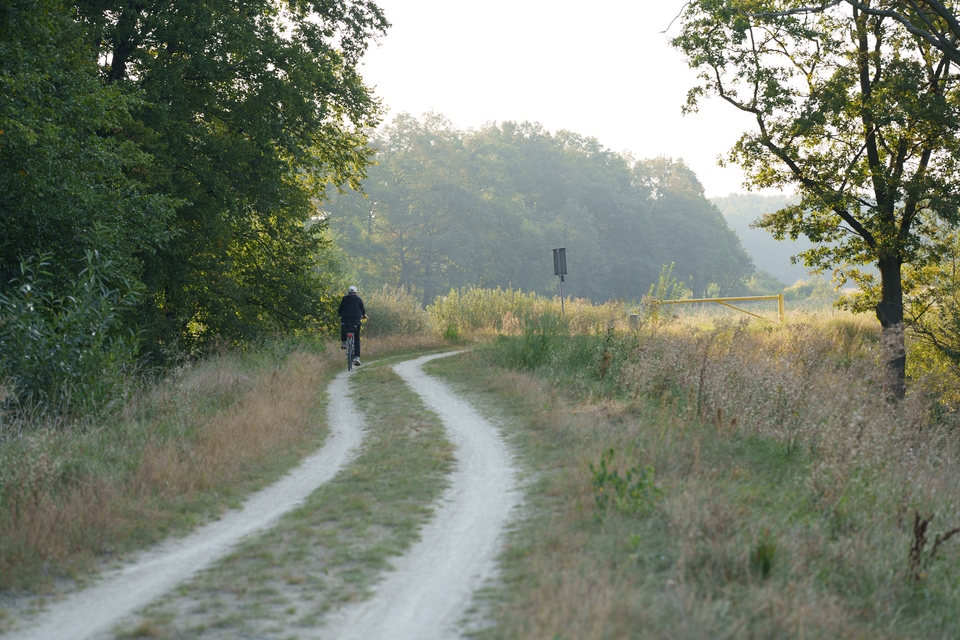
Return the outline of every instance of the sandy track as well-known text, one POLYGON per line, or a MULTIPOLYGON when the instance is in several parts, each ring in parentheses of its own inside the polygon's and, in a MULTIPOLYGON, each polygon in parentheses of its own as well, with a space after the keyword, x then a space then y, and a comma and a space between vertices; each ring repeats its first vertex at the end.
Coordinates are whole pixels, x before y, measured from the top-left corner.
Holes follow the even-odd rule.
MULTIPOLYGON (((395 565, 376 588, 373 598, 333 613, 324 628, 315 630, 319 637, 340 640, 427 640, 459 637, 459 624, 470 607, 473 593, 494 575, 503 532, 520 499, 512 457, 495 427, 441 382, 426 375, 420 368, 425 362, 450 353, 424 357, 395 366, 395 370, 440 418, 455 449, 457 463, 432 520, 421 530, 421 538, 395 565)), ((355 411, 348 397, 348 372, 341 373, 329 387, 329 421, 331 433, 325 446, 278 482, 250 497, 241 508, 181 539, 169 541, 144 554, 127 566, 103 574, 92 587, 68 596, 31 620, 33 627, 4 637, 26 640, 79 640, 112 638, 111 629, 169 591, 220 560, 244 538, 265 531, 322 484, 332 479, 354 456, 363 439, 362 415, 355 411)))
POLYGON ((7 636, 24 640, 82 640, 109 636, 110 629, 123 619, 222 558, 244 538, 269 528, 286 512, 296 507, 319 486, 333 478, 351 459, 362 441, 362 418, 349 402, 347 371, 338 375, 328 390, 330 435, 324 446, 278 482, 250 497, 241 510, 232 512, 183 538, 170 541, 142 555, 130 565, 101 575, 96 584, 52 605, 32 621, 33 627, 7 636))
POLYGON ((456 449, 457 464, 434 517, 421 533, 421 539, 402 557, 394 563, 396 570, 388 574, 377 587, 372 598, 346 609, 331 617, 326 632, 320 637, 339 640, 427 640, 459 637, 458 624, 470 606, 473 593, 495 574, 502 534, 514 510, 520 503, 517 474, 511 455, 495 427, 443 383, 426 375, 420 368, 427 361, 447 354, 424 357, 395 366, 395 370, 439 417, 456 449))

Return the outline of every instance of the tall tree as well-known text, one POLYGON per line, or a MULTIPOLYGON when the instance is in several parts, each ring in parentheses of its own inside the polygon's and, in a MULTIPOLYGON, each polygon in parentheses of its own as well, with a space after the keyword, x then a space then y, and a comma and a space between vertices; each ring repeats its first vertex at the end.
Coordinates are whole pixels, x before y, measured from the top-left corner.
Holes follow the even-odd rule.
MULTIPOLYGON (((960 121, 956 78, 950 56, 881 11, 867 12, 849 3, 833 3, 817 12, 793 11, 805 5, 795 0, 693 0, 685 8, 681 34, 672 41, 700 73, 701 84, 690 91, 687 109, 695 110, 699 98, 712 93, 755 118, 756 129, 743 135, 731 152, 731 159, 744 167, 750 183, 757 187, 796 188, 801 202, 764 217, 761 223, 779 238, 805 235, 818 246, 802 254, 808 267, 833 268, 867 286, 872 278, 855 266, 874 263, 881 277, 874 309, 883 329, 888 395, 902 399, 905 390, 904 296, 901 269, 904 263, 922 264, 935 260, 945 248, 934 231, 937 221, 957 222, 960 203, 960 174, 957 167, 960 121)), ((866 7, 879 8, 878 0, 862 0, 866 7)))
POLYGON ((119 86, 104 86, 89 50, 84 29, 76 22, 71 8, 58 0, 11 0, 0 5, 0 287, 19 275, 21 259, 44 254, 50 258, 47 268, 54 276, 50 283, 62 293, 70 290, 72 280, 85 265, 86 252, 94 251, 114 267, 116 279, 136 279, 142 270, 144 247, 157 247, 166 240, 175 199, 154 190, 149 177, 157 168, 151 157, 122 133, 135 124, 131 113, 142 105, 138 95, 119 86))
POLYGON ((379 106, 356 71, 367 44, 389 26, 378 6, 367 0, 253 0, 239 3, 228 0, 76 0, 77 10, 90 35, 91 57, 102 61, 102 76, 108 84, 138 92, 143 101, 136 112, 140 126, 127 133, 157 159, 154 188, 182 202, 169 229, 177 240, 143 256, 148 294, 143 319, 159 342, 216 335, 243 340, 268 329, 293 329, 322 314, 323 300, 315 274, 314 256, 324 248, 323 225, 306 225, 328 184, 358 184, 369 158, 364 130, 377 124, 379 106))
POLYGON ((423 291, 426 302, 452 288, 471 285, 511 287, 540 292, 557 291, 550 257, 552 248, 566 247, 570 271, 563 293, 602 301, 612 297, 639 299, 657 279, 662 265, 674 262, 693 278, 700 291, 712 285, 734 287, 752 272, 750 261, 690 170, 680 162, 665 160, 639 162, 603 148, 595 139, 563 131, 552 134, 538 124, 509 122, 470 132, 458 131, 441 116, 429 115, 420 121, 402 114, 374 140, 378 148, 377 161, 363 187, 368 197, 341 196, 324 208, 369 284, 411 285, 423 291))
POLYGON ((742 281, 744 275, 754 271, 753 263, 743 248, 739 237, 730 229, 718 208, 704 197, 704 189, 692 170, 682 163, 668 158, 661 157, 636 163, 635 172, 638 181, 649 189, 653 214, 659 220, 655 228, 660 230, 660 242, 667 255, 676 257, 669 263, 675 263, 678 255, 684 258, 675 268, 674 274, 698 297, 730 295, 742 281), (686 249, 692 245, 698 248, 690 253, 686 249))

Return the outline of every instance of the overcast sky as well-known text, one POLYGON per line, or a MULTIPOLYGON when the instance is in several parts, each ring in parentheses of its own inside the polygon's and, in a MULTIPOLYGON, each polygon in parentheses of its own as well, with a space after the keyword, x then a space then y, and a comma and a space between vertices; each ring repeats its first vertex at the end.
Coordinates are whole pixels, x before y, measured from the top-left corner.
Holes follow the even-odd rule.
POLYGON ((683 116, 680 111, 695 77, 678 52, 670 47, 667 38, 677 34, 678 23, 664 33, 683 5, 683 0, 594 0, 590 2, 531 0, 486 0, 482 3, 451 0, 376 0, 393 26, 364 59, 362 75, 391 110, 388 120, 399 111, 419 116, 430 110, 444 115, 459 129, 475 129, 490 121, 537 121, 551 131, 565 129, 596 138, 607 148, 645 158, 663 155, 683 159, 698 175, 709 198, 744 191, 738 167, 718 168, 716 157, 725 153, 752 121, 718 100, 704 104, 699 113, 683 116))

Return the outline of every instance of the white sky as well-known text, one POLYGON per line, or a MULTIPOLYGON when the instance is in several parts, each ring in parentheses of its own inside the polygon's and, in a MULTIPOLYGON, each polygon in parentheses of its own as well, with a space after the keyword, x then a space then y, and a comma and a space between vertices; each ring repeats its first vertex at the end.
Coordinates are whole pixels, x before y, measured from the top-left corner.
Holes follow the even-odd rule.
POLYGON ((605 147, 643 159, 663 155, 682 159, 697 173, 709 198, 745 191, 738 167, 718 168, 716 158, 727 152, 742 132, 751 126, 751 119, 718 100, 703 103, 699 113, 683 116, 680 110, 695 79, 678 52, 668 45, 668 37, 678 34, 678 23, 663 34, 683 5, 683 0, 595 0, 586 3, 561 0, 487 0, 478 3, 459 0, 377 0, 393 27, 365 57, 361 73, 390 110, 387 120, 400 111, 419 116, 430 110, 442 114, 460 129, 475 129, 490 121, 537 121, 551 131, 565 129, 597 138, 605 147))

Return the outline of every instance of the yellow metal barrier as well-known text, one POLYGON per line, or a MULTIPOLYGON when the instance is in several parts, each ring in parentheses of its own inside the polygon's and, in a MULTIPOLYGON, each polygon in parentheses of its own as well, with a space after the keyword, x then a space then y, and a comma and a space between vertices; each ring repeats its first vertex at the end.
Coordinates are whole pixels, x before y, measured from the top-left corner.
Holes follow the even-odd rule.
POLYGON ((777 295, 736 297, 694 299, 672 300, 662 300, 661 303, 668 304, 697 303, 717 303, 747 314, 763 319, 764 317, 728 303, 730 302, 747 301, 778 300, 778 306, 779 320, 782 324, 784 320, 784 298, 782 293, 777 295))

